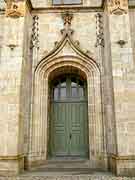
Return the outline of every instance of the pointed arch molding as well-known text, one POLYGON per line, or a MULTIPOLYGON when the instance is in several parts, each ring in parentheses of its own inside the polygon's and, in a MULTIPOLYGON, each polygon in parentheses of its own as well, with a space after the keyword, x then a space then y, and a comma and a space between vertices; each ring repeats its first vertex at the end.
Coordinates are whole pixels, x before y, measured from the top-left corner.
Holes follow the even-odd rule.
POLYGON ((29 166, 30 166, 37 161, 41 163, 46 161, 48 157, 49 126, 49 86, 48 81, 49 83, 49 77, 52 73, 60 68, 64 67, 73 67, 77 69, 81 72, 86 75, 87 79, 88 93, 88 116, 89 138, 89 159, 88 161, 91 168, 99 168, 103 169, 105 166, 105 154, 104 133, 102 111, 101 85, 100 74, 100 70, 99 66, 96 62, 91 55, 83 52, 80 48, 78 42, 73 42, 72 37, 73 31, 70 29, 65 29, 61 31, 63 36, 60 42, 55 43, 55 48, 42 59, 37 65, 35 69, 33 81, 33 95, 32 112, 32 116, 30 124, 30 144, 28 158, 29 166), (67 46, 68 48, 64 50, 67 46))
MULTIPOLYGON (((48 59, 54 59, 52 58, 58 57, 58 56, 64 47, 68 44, 73 51, 74 51, 74 55, 78 57, 81 57, 82 59, 86 59, 90 61, 92 65, 93 64, 96 68, 97 67, 98 70, 100 70, 98 63, 94 60, 94 58, 93 54, 89 51, 84 52, 80 47, 80 45, 79 41, 75 41, 74 43, 72 36, 73 32, 74 31, 70 29, 66 30, 64 28, 61 32, 63 36, 60 42, 55 42, 55 46, 53 50, 43 57, 41 61, 38 64, 36 68, 36 71, 40 70, 40 68, 45 61, 46 63, 50 60, 48 59)), ((65 54, 65 56, 70 56, 70 51, 69 54, 65 54)))

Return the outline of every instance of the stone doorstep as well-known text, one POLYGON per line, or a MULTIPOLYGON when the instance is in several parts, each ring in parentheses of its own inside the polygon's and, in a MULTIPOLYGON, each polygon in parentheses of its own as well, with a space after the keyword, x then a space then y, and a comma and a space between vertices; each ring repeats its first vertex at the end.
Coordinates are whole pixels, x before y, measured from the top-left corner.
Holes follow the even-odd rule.
POLYGON ((87 160, 60 160, 62 161, 58 160, 49 160, 45 163, 47 164, 42 165, 37 168, 37 167, 32 168, 31 170, 41 171, 42 170, 52 170, 50 169, 55 170, 60 169, 61 171, 66 170, 70 169, 69 170, 69 171, 77 169, 88 169, 89 167, 89 161, 87 160))

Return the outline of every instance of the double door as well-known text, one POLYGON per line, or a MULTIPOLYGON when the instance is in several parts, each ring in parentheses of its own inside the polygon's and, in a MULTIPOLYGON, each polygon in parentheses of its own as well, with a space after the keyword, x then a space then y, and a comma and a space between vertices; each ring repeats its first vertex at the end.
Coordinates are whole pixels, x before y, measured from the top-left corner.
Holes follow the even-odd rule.
POLYGON ((53 89, 53 99, 51 107, 51 153, 53 157, 61 156, 76 157, 87 157, 88 153, 88 125, 87 118, 88 114, 87 109, 87 102, 86 97, 85 88, 82 83, 78 83, 81 82, 74 79, 74 80, 70 77, 66 77, 64 83, 63 80, 59 82, 57 86, 53 89))

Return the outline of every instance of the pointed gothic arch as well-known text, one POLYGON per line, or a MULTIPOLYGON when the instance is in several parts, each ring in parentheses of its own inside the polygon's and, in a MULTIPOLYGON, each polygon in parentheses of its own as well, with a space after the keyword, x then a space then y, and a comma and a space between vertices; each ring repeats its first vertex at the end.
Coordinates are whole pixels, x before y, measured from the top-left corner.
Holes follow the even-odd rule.
POLYGON ((49 117, 48 110, 49 96, 48 92, 49 86, 48 87, 49 76, 55 71, 60 68, 69 67, 73 67, 77 69, 81 72, 86 75, 87 79, 88 93, 88 115, 89 137, 89 158, 90 156, 89 162, 91 167, 100 168, 102 169, 105 164, 104 153, 105 152, 104 145, 104 129, 102 119, 102 108, 100 76, 100 71, 97 66, 93 60, 89 58, 85 58, 69 55, 67 56, 62 56, 44 59, 39 63, 35 71, 34 78, 34 96, 33 94, 34 99, 33 106, 32 111, 33 109, 33 115, 31 121, 30 147, 29 152, 30 164, 36 161, 40 161, 40 163, 44 162, 47 158, 48 150, 48 134, 49 117))

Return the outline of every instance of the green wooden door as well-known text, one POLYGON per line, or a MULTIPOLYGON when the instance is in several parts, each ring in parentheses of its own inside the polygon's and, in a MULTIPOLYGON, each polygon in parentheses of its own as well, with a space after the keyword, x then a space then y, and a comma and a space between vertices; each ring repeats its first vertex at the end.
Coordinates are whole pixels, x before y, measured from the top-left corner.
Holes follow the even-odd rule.
POLYGON ((69 128, 70 138, 70 155, 73 156, 87 156, 88 150, 88 146, 87 148, 88 143, 87 140, 88 142, 87 135, 88 137, 87 130, 87 106, 86 102, 73 102, 75 103, 70 103, 70 110, 69 119, 70 124, 69 128))
POLYGON ((87 99, 86 86, 84 82, 70 75, 68 75, 62 78, 61 78, 57 81, 55 83, 53 90, 53 95, 51 117, 51 153, 53 157, 60 156, 71 156, 86 157, 88 154, 88 124, 87 119, 88 115, 87 108, 87 99))

